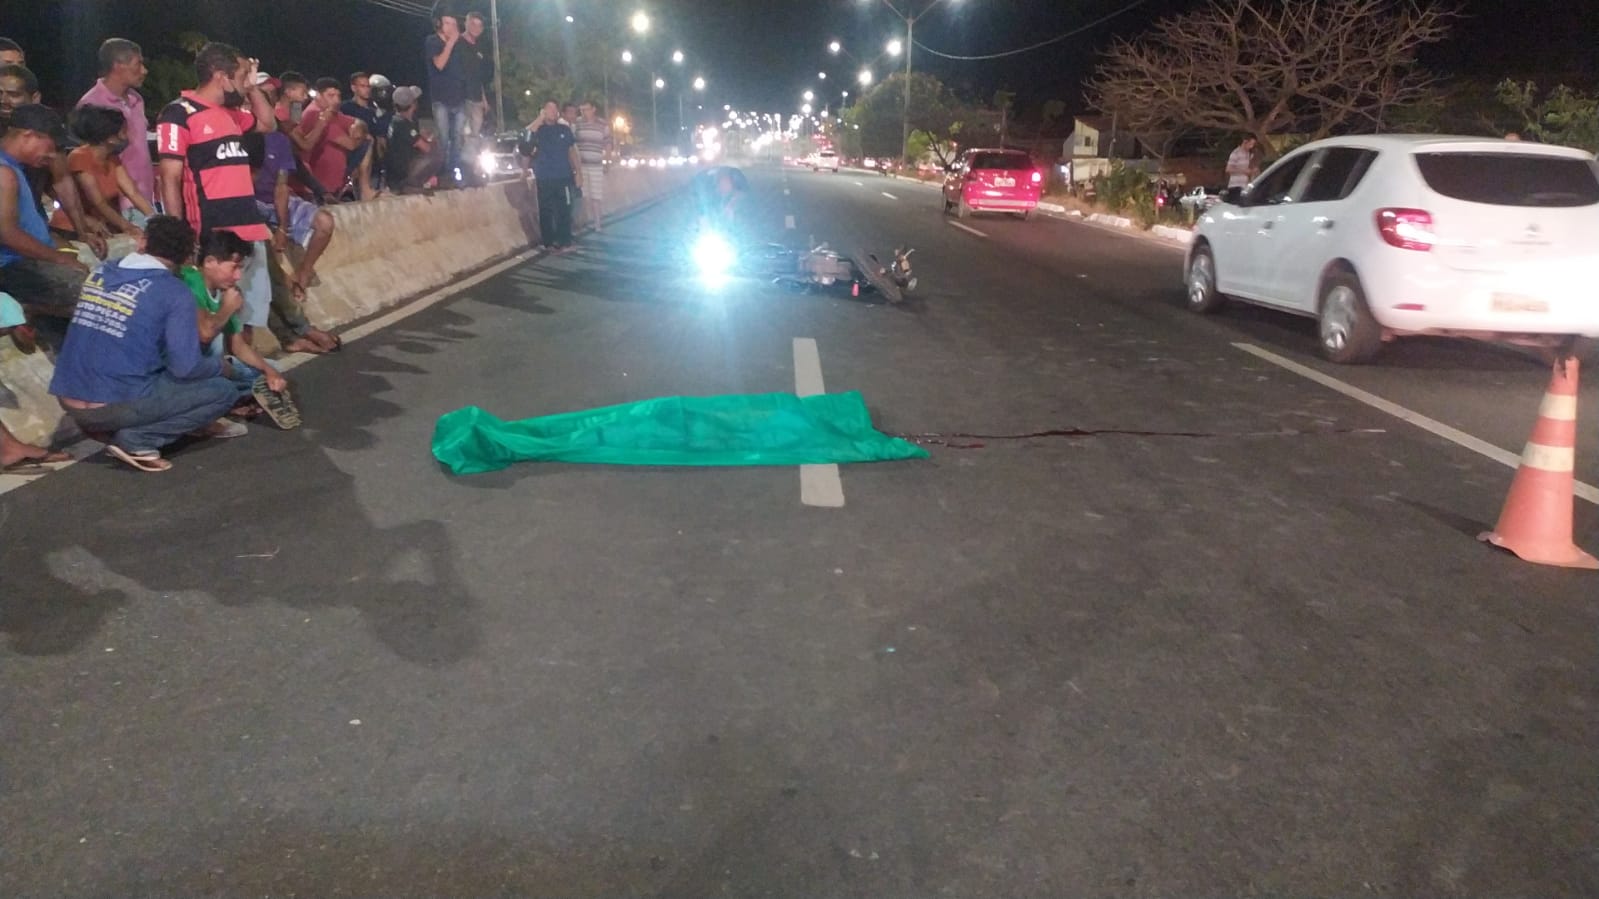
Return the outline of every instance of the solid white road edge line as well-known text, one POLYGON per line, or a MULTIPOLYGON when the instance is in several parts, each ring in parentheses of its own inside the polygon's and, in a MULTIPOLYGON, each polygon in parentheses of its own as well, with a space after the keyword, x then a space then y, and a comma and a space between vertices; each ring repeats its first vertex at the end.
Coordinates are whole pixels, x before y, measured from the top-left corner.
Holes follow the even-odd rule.
MULTIPOLYGON (((838 464, 813 464, 800 466, 801 503, 808 506, 835 508, 845 506, 845 501, 838 464)), ((796 395, 803 397, 824 394, 825 390, 817 344, 814 338, 793 338, 793 346, 796 395)))
POLYGON ((974 228, 955 221, 947 222, 952 226, 981 238, 988 238, 987 234, 974 228))
MULTIPOLYGON (((1520 456, 1474 436, 1346 383, 1314 369, 1249 343, 1233 342, 1234 347, 1411 424, 1428 432, 1477 453, 1514 470, 1522 464, 1520 456)), ((1599 488, 1577 480, 1575 484, 1575 496, 1599 505, 1599 488)))

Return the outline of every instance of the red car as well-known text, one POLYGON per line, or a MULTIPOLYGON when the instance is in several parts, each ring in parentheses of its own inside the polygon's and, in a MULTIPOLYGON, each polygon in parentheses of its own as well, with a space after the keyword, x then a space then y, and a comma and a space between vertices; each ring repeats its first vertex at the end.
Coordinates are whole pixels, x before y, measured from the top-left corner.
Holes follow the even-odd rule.
POLYGON ((970 149, 948 170, 943 189, 944 211, 964 218, 974 211, 994 211, 1010 213, 1024 219, 1037 207, 1043 187, 1043 174, 1033 164, 1027 152, 999 149, 970 149))

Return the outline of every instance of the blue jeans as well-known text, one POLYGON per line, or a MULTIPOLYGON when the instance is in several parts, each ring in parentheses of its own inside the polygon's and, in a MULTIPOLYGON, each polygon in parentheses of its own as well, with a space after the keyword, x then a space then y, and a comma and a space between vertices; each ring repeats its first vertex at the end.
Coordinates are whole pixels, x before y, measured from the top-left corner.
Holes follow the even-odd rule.
POLYGON ((238 395, 235 385, 221 377, 182 382, 164 373, 159 377, 148 395, 136 400, 90 409, 66 409, 81 430, 93 432, 114 432, 112 443, 130 453, 158 450, 188 433, 202 428, 226 414, 237 403, 238 395))
POLYGON ((434 102, 432 106, 434 126, 444 151, 444 169, 440 174, 440 183, 456 184, 456 170, 461 168, 469 122, 466 103, 449 105, 434 102))
POLYGON ((228 354, 225 358, 227 365, 231 369, 231 373, 223 376, 236 387, 238 398, 243 399, 253 396, 253 388, 255 381, 261 377, 263 372, 253 367, 234 356, 228 354))

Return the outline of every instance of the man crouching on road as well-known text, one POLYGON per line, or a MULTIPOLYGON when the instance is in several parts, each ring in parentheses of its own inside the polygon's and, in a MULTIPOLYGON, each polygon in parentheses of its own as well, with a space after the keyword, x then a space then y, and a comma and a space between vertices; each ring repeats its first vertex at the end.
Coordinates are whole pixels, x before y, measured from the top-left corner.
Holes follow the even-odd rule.
POLYGON ((178 274, 192 292, 197 308, 197 327, 202 354, 223 359, 223 376, 234 384, 238 392, 240 404, 231 411, 234 416, 252 418, 264 411, 281 427, 288 429, 299 425, 299 414, 288 394, 287 380, 254 348, 237 315, 245 303, 239 285, 253 249, 249 242, 229 231, 215 230, 202 237, 197 255, 198 267, 182 266, 178 274))
POLYGON ((112 433, 107 450, 113 457, 143 472, 160 472, 172 468, 160 450, 186 434, 215 437, 237 437, 246 432, 242 424, 220 420, 237 401, 237 388, 222 376, 221 360, 201 354, 193 294, 173 272, 192 256, 195 235, 182 219, 161 215, 150 218, 138 252, 100 267, 87 279, 59 355, 49 390, 84 432, 112 433))

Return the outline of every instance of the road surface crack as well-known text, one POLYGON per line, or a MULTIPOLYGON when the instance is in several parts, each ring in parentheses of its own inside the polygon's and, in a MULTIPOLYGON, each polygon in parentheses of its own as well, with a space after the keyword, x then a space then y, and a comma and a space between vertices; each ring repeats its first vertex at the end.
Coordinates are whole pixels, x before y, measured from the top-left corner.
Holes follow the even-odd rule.
POLYGON ((936 445, 954 449, 973 449, 984 448, 987 442, 1017 442, 1050 439, 1074 439, 1116 436, 1198 439, 1250 439, 1386 433, 1386 429, 1366 428, 1282 429, 1262 431, 1228 432, 1172 431, 1119 428, 1102 428, 1088 429, 1072 427, 1013 434, 989 434, 965 432, 898 434, 894 436, 922 445, 936 445))

